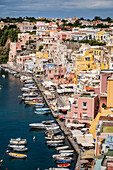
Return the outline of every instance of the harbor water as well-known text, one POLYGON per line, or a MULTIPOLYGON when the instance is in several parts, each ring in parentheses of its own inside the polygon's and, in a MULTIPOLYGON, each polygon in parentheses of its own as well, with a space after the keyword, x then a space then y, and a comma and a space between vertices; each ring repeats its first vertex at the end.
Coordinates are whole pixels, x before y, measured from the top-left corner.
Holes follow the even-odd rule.
MULTIPOLYGON (((12 75, 7 73, 2 70, 0 72, 0 86, 1 84, 2 88, 0 91, 0 160, 3 159, 3 164, 2 162, 1 169, 4 170, 6 169, 11 170, 36 170, 39 168, 40 170, 44 170, 49 168, 50 167, 57 167, 57 165, 52 158, 52 155, 57 153, 55 149, 56 148, 48 148, 46 144, 45 145, 46 140, 44 139, 45 135, 43 130, 39 130, 35 131, 30 129, 29 124, 30 123, 40 122, 44 120, 52 120, 53 118, 51 114, 47 115, 38 115, 34 114, 34 108, 30 106, 25 106, 18 97, 18 96, 22 94, 21 89, 23 85, 23 83, 18 79, 20 78, 16 78, 12 75), (27 138, 27 144, 28 150, 29 151, 24 154, 27 154, 27 159, 24 160, 20 159, 14 159, 10 158, 8 154, 4 152, 8 149, 9 140, 12 138, 16 138, 18 137, 27 138), (4 79, 1 74, 5 74, 6 76, 4 79), (36 136, 36 140, 34 142, 33 137, 36 136)), ((74 160, 71 165, 70 170, 74 170, 76 159, 76 154, 75 152, 74 159, 74 160)), ((69 141, 65 140, 65 145, 69 145, 69 141)))

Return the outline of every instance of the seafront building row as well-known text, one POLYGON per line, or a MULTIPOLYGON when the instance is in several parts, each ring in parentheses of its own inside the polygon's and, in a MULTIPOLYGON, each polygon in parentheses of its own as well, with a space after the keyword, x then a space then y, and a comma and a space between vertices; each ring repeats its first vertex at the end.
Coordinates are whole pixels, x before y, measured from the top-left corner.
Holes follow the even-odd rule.
POLYGON ((11 42, 10 46, 8 66, 19 71, 31 73, 36 76, 39 76, 39 83, 43 92, 50 104, 52 109, 57 115, 59 119, 64 119, 66 128, 68 129, 72 136, 80 151, 79 162, 82 168, 90 167, 92 169, 107 169, 113 169, 113 153, 112 149, 113 143, 113 128, 112 130, 113 122, 113 44, 112 27, 106 29, 82 28, 78 28, 76 27, 69 31, 59 30, 57 25, 50 23, 38 22, 29 26, 23 25, 28 23, 22 23, 18 26, 21 32, 18 35, 18 42, 11 42), (69 40, 88 40, 98 40, 99 42, 106 43, 101 46, 75 42, 69 40), (34 24, 37 28, 36 34, 26 33, 28 26, 32 33, 34 24))

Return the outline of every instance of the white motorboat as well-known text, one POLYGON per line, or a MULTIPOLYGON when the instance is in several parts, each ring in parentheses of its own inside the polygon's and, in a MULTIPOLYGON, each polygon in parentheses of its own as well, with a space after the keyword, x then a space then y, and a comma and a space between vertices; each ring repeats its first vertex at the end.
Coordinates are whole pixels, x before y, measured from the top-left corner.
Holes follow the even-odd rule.
POLYGON ((54 136, 50 135, 44 138, 47 140, 62 140, 66 138, 62 135, 60 135, 54 136))
POLYGON ((58 147, 55 149, 59 151, 60 150, 68 149, 70 147, 68 146, 63 146, 62 147, 58 147))
POLYGON ((16 144, 23 145, 27 144, 27 141, 28 140, 19 138, 13 139, 11 137, 10 144, 14 144, 18 145, 16 144))
POLYGON ((50 110, 50 108, 36 108, 36 111, 46 111, 50 110))
POLYGON ((60 157, 65 157, 72 156, 74 154, 72 153, 59 153, 61 154, 56 154, 52 156, 53 158, 60 157))
POLYGON ((73 150, 60 150, 59 153, 73 153, 75 151, 73 150))
POLYGON ((47 144, 54 143, 63 143, 65 141, 61 140, 51 140, 46 142, 47 144))
POLYGON ((48 122, 44 121, 46 122, 38 123, 33 123, 28 125, 32 128, 41 129, 46 129, 46 127, 54 127, 58 125, 56 123, 52 123, 47 121, 48 122))
POLYGON ((13 148, 18 148, 16 147, 20 148, 24 148, 26 146, 24 145, 10 145, 9 143, 8 147, 13 148))

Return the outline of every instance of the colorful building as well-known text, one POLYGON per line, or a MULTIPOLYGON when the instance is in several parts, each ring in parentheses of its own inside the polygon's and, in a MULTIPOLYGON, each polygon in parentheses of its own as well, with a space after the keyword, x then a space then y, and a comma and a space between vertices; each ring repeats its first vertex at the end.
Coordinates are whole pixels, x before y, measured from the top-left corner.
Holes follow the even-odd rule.
POLYGON ((76 57, 76 62, 75 60, 76 64, 76 71, 87 71, 92 70, 96 68, 96 66, 94 62, 94 57, 90 51, 86 51, 84 55, 81 54, 80 56, 76 57))
POLYGON ((77 121, 81 123, 90 123, 90 120, 93 119, 94 119, 98 112, 98 95, 89 93, 87 92, 88 93, 75 94, 74 102, 71 107, 71 111, 68 111, 66 119, 66 124, 69 123, 71 123, 76 120, 77 121))

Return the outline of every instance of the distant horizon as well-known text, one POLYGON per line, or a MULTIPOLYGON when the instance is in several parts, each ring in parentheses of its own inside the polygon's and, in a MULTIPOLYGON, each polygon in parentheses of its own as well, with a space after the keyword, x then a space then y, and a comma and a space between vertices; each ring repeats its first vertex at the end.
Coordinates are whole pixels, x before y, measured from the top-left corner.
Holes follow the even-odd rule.
POLYGON ((0 17, 4 18, 9 17, 15 17, 15 18, 19 17, 23 17, 27 16, 30 17, 34 17, 36 18, 40 16, 40 17, 51 18, 62 18, 60 19, 67 18, 65 17, 71 18, 75 16, 78 18, 84 17, 82 18, 86 19, 92 19, 96 16, 98 16, 102 18, 106 18, 108 17, 112 18, 113 16, 113 0, 94 0, 96 1, 90 0, 61 0, 57 0, 57 3, 56 0, 42 0, 44 1, 38 0, 18 0, 20 1, 12 0, 1 0, 0 3, 0 17))
MULTIPOLYGON (((70 17, 67 17, 67 16, 63 18, 59 17, 53 17, 49 18, 51 17, 41 16, 36 16, 38 17, 30 16, 26 16, 28 15, 24 16, 20 16, 14 17, 15 16, 10 17, 11 16, 1 17, 0 15, 0 18, 5 19, 9 17, 9 18, 17 18, 22 17, 20 18, 26 19, 26 17, 31 18, 29 17, 33 18, 32 17, 36 19, 39 18, 44 18, 48 19, 61 18, 59 19, 72 18, 73 20, 74 16, 70 17)), ((103 20, 109 17, 110 18, 113 20, 113 18, 109 16, 107 16, 103 18, 100 16, 95 15, 93 18, 85 18, 83 17, 85 16, 77 17, 77 16, 75 17, 79 19, 84 18, 85 21, 86 20, 92 20, 96 17, 99 17, 103 20)))

